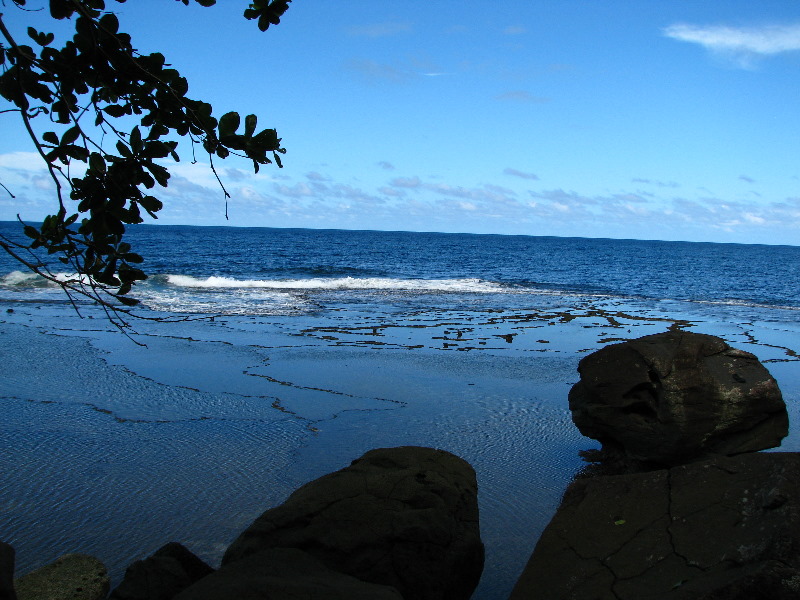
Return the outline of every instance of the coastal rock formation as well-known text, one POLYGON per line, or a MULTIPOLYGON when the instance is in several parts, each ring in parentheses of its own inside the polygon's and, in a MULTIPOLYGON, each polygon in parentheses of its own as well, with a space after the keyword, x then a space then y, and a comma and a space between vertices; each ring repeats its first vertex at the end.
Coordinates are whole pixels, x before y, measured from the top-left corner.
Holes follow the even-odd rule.
POLYGON ((129 566, 121 583, 109 596, 109 600, 170 600, 194 583, 212 573, 213 569, 179 543, 171 542, 160 548, 151 556, 143 560, 136 561, 129 566))
POLYGON ((15 580, 14 584, 18 600, 104 600, 109 592, 109 580, 105 566, 96 558, 83 554, 68 554, 59 558, 54 562, 15 580))
POLYGON ((670 331, 608 346, 584 358, 579 364, 580 381, 570 390, 569 405, 574 423, 583 434, 601 442, 606 453, 617 453, 629 460, 666 466, 672 466, 716 455, 734 455, 778 446, 788 432, 788 415, 777 383, 754 355, 731 347, 723 340, 713 336, 682 331, 670 331))
POLYGON ((285 503, 264 513, 230 546, 223 559, 220 571, 189 588, 179 598, 206 598, 199 589, 212 583, 233 569, 268 569, 276 554, 267 550, 292 548, 303 551, 330 569, 366 582, 395 588, 405 600, 468 600, 477 585, 483 568, 484 550, 479 531, 476 476, 468 462, 444 451, 419 446, 371 450, 346 468, 317 479, 296 490, 285 503))
POLYGON ((274 548, 248 556, 221 569, 177 596, 174 600, 220 600, 235 599, 258 600, 291 599, 337 600, 404 600, 394 587, 368 583, 330 569, 307 553, 293 548, 274 548))
POLYGON ((5 600, 16 600, 16 596, 14 591, 13 582, 15 563, 15 552, 12 546, 0 541, 0 599, 5 600))
MULTIPOLYGON (((215 571, 179 543, 169 543, 144 560, 134 562, 108 600, 271 600, 276 598, 330 600, 468 600, 476 587, 483 569, 484 549, 479 533, 476 474, 469 463, 445 451, 420 447, 402 447, 372 450, 343 469, 317 479, 296 490, 285 503, 262 514, 227 550, 220 569, 215 571)), ((102 563, 86 555, 66 555, 50 565, 15 580, 18 600, 103 600, 108 593, 109 581, 102 563)), ((0 600, 14 600, 12 582, 14 564, 14 548, 0 542, 0 600)))
POLYGON ((555 517, 545 530, 511 596, 511 600, 547 598, 551 600, 738 600, 786 600, 800 598, 800 456, 796 453, 755 453, 732 457, 719 457, 659 471, 580 479, 571 484, 555 517))

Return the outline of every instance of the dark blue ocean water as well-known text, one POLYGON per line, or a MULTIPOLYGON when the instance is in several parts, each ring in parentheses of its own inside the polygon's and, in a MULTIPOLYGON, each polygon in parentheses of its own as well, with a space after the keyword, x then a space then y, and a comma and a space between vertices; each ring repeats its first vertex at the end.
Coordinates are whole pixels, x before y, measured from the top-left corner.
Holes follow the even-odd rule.
MULTIPOLYGON (((601 239, 430 233, 144 225, 130 229, 130 240, 146 260, 143 267, 152 277, 134 293, 149 307, 160 310, 238 314, 279 314, 312 310, 327 298, 356 302, 377 297, 405 300, 421 296, 426 304, 454 305, 463 302, 520 306, 543 301, 546 296, 600 296, 657 300, 665 299, 740 306, 764 306, 800 310, 800 247, 601 239)), ((20 292, 34 284, 31 278, 9 275, 20 268, 4 256, 0 256, 0 287, 20 292)), ((0 223, 0 234, 19 229, 15 223, 0 223)))
MULTIPOLYGON (((116 583, 133 560, 146 556, 168 541, 179 541, 213 565, 238 533, 264 510, 279 503, 303 482, 344 466, 371 448, 413 444, 444 448, 468 460, 478 473, 481 534, 486 546, 486 570, 473 600, 501 600, 507 596, 571 479, 583 465, 577 452, 596 446, 573 426, 566 401, 580 358, 606 344, 679 327, 716 335, 760 357, 782 388, 792 425, 783 450, 800 450, 800 247, 488 235, 218 227, 138 226, 129 236, 151 277, 134 290, 143 316, 190 316, 189 320, 166 323, 132 319, 128 338, 109 323, 101 310, 79 303, 77 313, 58 287, 37 280, 0 252, 0 538, 15 545, 19 575, 72 551, 92 553, 107 564, 116 583)), ((0 222, 0 235, 18 235, 18 224, 0 222)))

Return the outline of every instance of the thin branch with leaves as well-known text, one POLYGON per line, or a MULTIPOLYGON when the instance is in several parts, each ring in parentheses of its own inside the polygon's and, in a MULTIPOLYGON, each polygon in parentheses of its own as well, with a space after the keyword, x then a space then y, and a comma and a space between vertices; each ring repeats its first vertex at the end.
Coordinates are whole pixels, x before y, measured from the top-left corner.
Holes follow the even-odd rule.
MULTIPOLYGON (((229 112, 216 119, 211 104, 188 96, 189 82, 158 53, 142 55, 133 48, 130 35, 122 33, 117 15, 106 10, 105 0, 48 0, 50 15, 57 20, 74 20, 74 36, 60 48, 53 47, 56 35, 26 28, 33 46, 18 42, 4 22, 5 15, 0 12, 0 99, 13 106, 0 112, 17 114, 54 184, 58 211, 46 217, 38 228, 20 221, 29 241, 26 246, 0 236, 0 247, 27 269, 61 286, 68 296, 85 296, 116 316, 127 315, 139 301, 129 295, 134 285, 148 277, 139 266, 144 260, 125 240, 126 227, 143 222, 143 212, 155 219, 163 206, 151 189, 168 187, 170 171, 160 163, 167 157, 179 162, 178 140, 185 137, 193 147, 202 146, 209 158, 209 165, 225 196, 225 216, 230 196, 216 170, 214 159, 236 155, 250 159, 256 173, 262 165, 274 162, 281 167, 280 155, 286 152, 274 128, 257 131, 257 116, 246 115, 243 132, 239 132, 242 119, 237 112, 229 112), (41 252, 74 269, 75 278, 56 277, 41 252), (39 135, 34 124, 44 123, 46 130, 39 135), (23 249, 36 260, 23 256, 23 249)), ((255 20, 262 31, 279 22, 292 0, 256 0, 243 12, 246 19, 255 20)), ((27 0, 11 0, 17 10, 26 11, 27 0)), ((193 0, 205 8, 214 5, 216 0, 193 0)), ((115 319, 126 328, 124 318, 115 319)), ((191 0, 176 0, 187 6, 191 0)))

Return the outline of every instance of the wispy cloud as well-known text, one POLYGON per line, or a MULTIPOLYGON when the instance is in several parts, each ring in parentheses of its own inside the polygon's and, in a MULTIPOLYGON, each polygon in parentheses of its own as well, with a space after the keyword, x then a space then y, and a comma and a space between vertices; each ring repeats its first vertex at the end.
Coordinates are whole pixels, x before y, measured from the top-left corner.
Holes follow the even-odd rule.
POLYGON ((527 103, 538 103, 538 104, 550 102, 550 98, 536 96, 525 90, 512 90, 495 96, 495 100, 503 101, 527 103))
POLYGON ((503 35, 521 35, 527 33, 527 29, 523 26, 519 25, 512 25, 506 27, 503 31, 503 35))
POLYGON ((413 57, 407 60, 397 61, 393 64, 381 63, 371 59, 351 59, 345 63, 345 69, 357 74, 370 83, 390 82, 397 84, 403 84, 426 77, 431 78, 449 75, 432 62, 413 57))
POLYGON ((383 169, 386 170, 394 170, 395 168, 393 164, 387 161, 380 161, 376 164, 379 166, 383 169))
POLYGON ((704 26, 678 23, 663 29, 664 35, 675 40, 699 44, 715 55, 729 60, 740 68, 751 68, 762 58, 782 53, 800 50, 800 24, 777 24, 752 27, 734 27, 722 25, 704 26))
POLYGON ((347 62, 345 66, 347 69, 359 75, 367 81, 371 83, 388 82, 399 84, 408 82, 418 77, 417 73, 404 69, 398 68, 389 64, 379 63, 370 59, 354 59, 347 62))
POLYGON ((390 181, 389 186, 396 188, 409 188, 411 189, 418 188, 423 184, 420 178, 416 176, 413 177, 404 177, 396 178, 390 181))
POLYGON ((370 24, 354 26, 349 27, 347 31, 350 35, 357 36, 361 36, 374 38, 391 36, 410 32, 412 28, 410 22, 390 21, 388 22, 374 23, 370 24))
POLYGON ((528 180, 539 180, 539 178, 536 174, 528 172, 524 172, 513 168, 506 168, 503 172, 504 174, 513 176, 528 180))
POLYGON ((630 182, 651 185, 662 188, 675 188, 679 187, 679 184, 673 181, 663 182, 665 181, 654 180, 643 178, 633 178, 630 182))
MULTIPOLYGON (((201 165, 173 165, 169 188, 156 190, 165 205, 158 223, 217 224, 292 227, 328 227, 544 234, 673 239, 708 239, 710 231, 720 240, 793 243, 800 228, 800 198, 787 198, 779 201, 722 199, 709 193, 696 196, 673 196, 675 185, 648 179, 632 179, 629 188, 597 194, 565 189, 531 189, 538 178, 533 172, 508 167, 492 181, 474 185, 411 173, 400 177, 383 162, 372 163, 373 171, 380 175, 370 185, 339 178, 335 171, 306 169, 272 178, 234 167, 224 171, 231 196, 228 205, 231 221, 225 221, 225 198, 214 176, 201 176, 210 169, 201 165), (649 184, 648 191, 635 191, 649 184)), ((14 188, 15 198, 0 193, 0 220, 13 220, 18 212, 26 220, 35 220, 55 210, 53 191, 35 156, 5 154, 0 156, 0 180, 14 188)))
POLYGON ((746 175, 739 175, 738 179, 747 183, 755 183, 755 181, 753 178, 746 175))
POLYGON ((306 174, 306 178, 311 181, 317 182, 330 181, 330 178, 323 175, 315 171, 313 171, 306 174))

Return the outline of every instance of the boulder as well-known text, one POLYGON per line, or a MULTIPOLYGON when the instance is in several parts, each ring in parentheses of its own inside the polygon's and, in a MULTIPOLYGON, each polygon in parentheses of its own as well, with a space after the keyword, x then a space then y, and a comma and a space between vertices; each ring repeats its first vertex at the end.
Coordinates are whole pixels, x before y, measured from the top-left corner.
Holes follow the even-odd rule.
POLYGON ((127 569, 121 584, 109 595, 109 600, 170 600, 180 592, 199 580, 213 572, 212 568, 179 543, 172 542, 160 548, 150 557, 135 562, 127 569))
POLYGON ((330 569, 304 551, 290 548, 272 548, 250 555, 223 567, 177 595, 174 600, 368 600, 404 600, 398 591, 391 587, 368 583, 330 569))
POLYGON ((0 600, 16 600, 13 583, 15 564, 15 551, 11 545, 0 541, 0 600))
POLYGON ((19 578, 15 582, 17 600, 104 600, 109 592, 109 580, 105 566, 96 558, 83 554, 68 554, 59 558, 54 562, 19 578))
POLYGON ((304 551, 329 568, 367 582, 396 588, 405 600, 468 600, 477 585, 483 568, 484 550, 479 531, 476 476, 467 462, 445 451, 417 446, 372 450, 342 470, 326 475, 297 489, 285 503, 262 514, 229 548, 222 560, 223 570, 245 559, 255 568, 271 548, 294 548, 304 551))
POLYGON ((619 453, 627 459, 664 466, 672 466, 717 455, 734 455, 778 446, 788 432, 788 416, 780 391, 775 380, 753 354, 732 348, 719 337, 682 331, 670 331, 608 346, 583 358, 579 364, 580 381, 569 392, 569 405, 574 423, 583 434, 601 442, 607 454, 619 453))
POLYGON ((748 600, 760 599, 785 600, 800 598, 800 453, 755 453, 731 457, 719 457, 659 471, 579 479, 570 485, 557 512, 542 535, 511 596, 511 600, 539 599, 558 600, 748 600))

